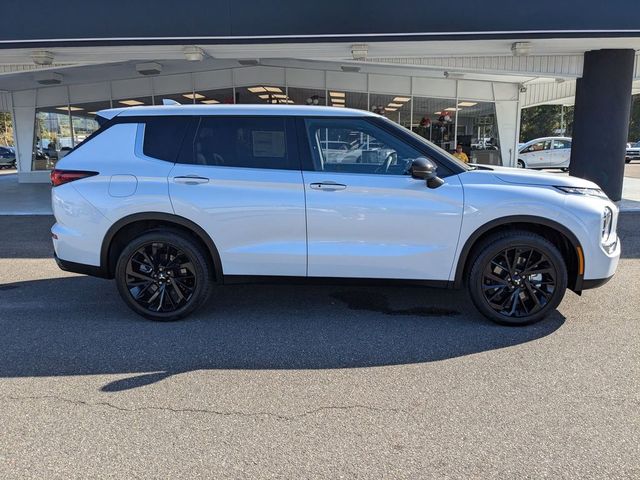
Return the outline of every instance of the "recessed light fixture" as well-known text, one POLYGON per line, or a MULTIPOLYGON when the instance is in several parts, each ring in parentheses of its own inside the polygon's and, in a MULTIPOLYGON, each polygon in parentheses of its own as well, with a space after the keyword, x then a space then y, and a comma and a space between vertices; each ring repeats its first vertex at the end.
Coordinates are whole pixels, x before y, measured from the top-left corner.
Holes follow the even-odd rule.
POLYGON ((345 98, 345 93, 343 92, 333 92, 333 91, 329 93, 331 97, 345 98))
POLYGON ((445 111, 449 111, 452 112, 460 110, 459 108, 451 107, 447 108, 446 107, 445 111))
POLYGON ((343 104, 337 103, 335 103, 331 106, 336 107, 345 107, 345 105, 343 104))
POLYGON ((256 87, 249 87, 248 90, 252 93, 260 93, 268 91, 264 88, 266 87, 258 86, 256 87))
POLYGON ((208 99, 210 100, 202 100, 201 103, 206 104, 216 104, 221 103, 217 100, 213 99, 208 99))
POLYGON ((458 107, 471 107, 477 105, 477 102, 460 102, 459 104, 458 102, 458 107))
POLYGON ((90 114, 88 115, 97 115, 97 111, 91 111, 86 113, 90 114))
POLYGON ((410 97, 403 97, 397 96, 399 97, 394 97, 393 102, 408 102, 410 99, 410 97))
POLYGON ((68 107, 66 106, 62 107, 56 107, 57 110, 68 111, 80 111, 84 110, 83 108, 71 106, 68 107))
POLYGON ((399 108, 404 106, 404 104, 398 103, 389 103, 388 106, 391 107, 399 108))
POLYGON ((267 86, 263 87, 266 91, 271 92, 282 93, 282 89, 278 87, 274 87, 267 86))
POLYGON ((257 96, 261 99, 265 99, 266 100, 271 98, 271 95, 267 94, 262 94, 257 96))
POLYGON ((343 98, 333 98, 330 100, 334 103, 345 103, 345 99, 343 98))
POLYGON ((133 106, 144 105, 144 102, 138 100, 134 100, 133 99, 129 100, 120 100, 119 103, 125 105, 129 106, 133 106))
POLYGON ((282 99, 286 99, 287 97, 287 95, 280 93, 275 93, 270 95, 274 98, 282 99))
POLYGON ((385 111, 391 112, 396 111, 397 111, 397 108, 393 108, 385 107, 385 111))
POLYGON ((190 99, 201 99, 205 98, 205 96, 199 93, 190 93, 186 94, 183 94, 183 97, 190 99))

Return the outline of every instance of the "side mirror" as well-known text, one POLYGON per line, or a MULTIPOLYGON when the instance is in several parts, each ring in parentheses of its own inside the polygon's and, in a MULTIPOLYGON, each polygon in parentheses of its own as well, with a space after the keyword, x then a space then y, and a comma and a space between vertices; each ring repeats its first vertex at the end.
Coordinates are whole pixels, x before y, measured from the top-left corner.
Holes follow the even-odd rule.
POLYGON ((444 180, 438 177, 436 172, 437 168, 435 164, 430 160, 424 157, 418 157, 412 161, 411 170, 412 178, 426 180, 427 187, 432 189, 437 188, 444 184, 444 180))

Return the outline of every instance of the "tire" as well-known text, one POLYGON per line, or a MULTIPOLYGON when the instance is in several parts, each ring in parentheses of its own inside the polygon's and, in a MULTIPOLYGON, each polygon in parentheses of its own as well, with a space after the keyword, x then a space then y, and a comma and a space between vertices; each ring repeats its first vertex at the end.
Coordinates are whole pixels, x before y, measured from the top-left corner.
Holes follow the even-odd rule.
POLYGON ((186 317, 205 303, 211 291, 212 283, 212 268, 202 247, 187 235, 174 230, 154 230, 134 239, 123 249, 116 264, 115 277, 118 290, 125 303, 136 313, 146 318, 156 321, 174 321, 186 317))
POLYGON ((526 231, 507 231, 490 236, 474 249, 469 265, 468 290, 474 305, 487 318, 499 324, 511 326, 519 326, 533 324, 543 319, 559 305, 566 291, 568 281, 566 264, 558 248, 542 236, 526 231), (529 271, 528 275, 522 274, 529 271), (537 273, 540 269, 543 273, 537 273))
POLYGON ((517 168, 526 168, 526 166, 524 162, 524 161, 519 159, 518 161, 517 159, 517 168))

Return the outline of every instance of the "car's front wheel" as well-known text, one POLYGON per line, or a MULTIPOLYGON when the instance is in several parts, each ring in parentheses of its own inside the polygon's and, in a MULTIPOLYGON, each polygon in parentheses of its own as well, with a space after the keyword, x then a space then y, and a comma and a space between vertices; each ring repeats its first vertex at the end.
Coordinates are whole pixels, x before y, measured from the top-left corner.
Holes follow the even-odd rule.
POLYGON ((472 301, 481 313, 493 321, 505 325, 527 325, 543 319, 560 304, 567 287, 567 269, 563 258, 556 246, 542 236, 526 231, 506 231, 492 236, 483 241, 474 251, 469 270, 468 287, 472 301))
POLYGON ((519 159, 518 161, 517 159, 517 168, 526 168, 526 166, 524 162, 524 161, 519 159))
POLYGON ((211 267, 201 246, 187 235, 172 231, 158 230, 149 232, 133 240, 122 250, 116 265, 115 278, 119 292, 124 301, 133 311, 149 319, 159 321, 171 321, 180 319, 190 314, 205 302, 211 290, 211 267))

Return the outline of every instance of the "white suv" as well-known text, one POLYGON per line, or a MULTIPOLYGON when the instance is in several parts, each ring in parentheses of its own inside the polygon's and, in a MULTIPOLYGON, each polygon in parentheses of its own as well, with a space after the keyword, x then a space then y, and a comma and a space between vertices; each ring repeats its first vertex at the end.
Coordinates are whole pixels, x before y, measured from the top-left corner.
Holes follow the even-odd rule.
POLYGON ((445 287, 467 286, 474 304, 486 317, 503 324, 535 323, 559 305, 567 287, 576 292, 601 285, 615 273, 621 248, 616 234, 617 208, 594 183, 580 179, 506 168, 467 166, 417 135, 380 116, 357 110, 320 107, 219 105, 139 107, 101 111, 102 127, 59 162, 52 174, 52 200, 57 223, 51 228, 56 256, 61 269, 115 279, 123 299, 135 312, 154 320, 175 320, 192 312, 204 303, 214 284, 279 280, 366 281, 374 280, 445 287), (339 159, 326 150, 337 142, 360 145, 355 156, 339 159))

